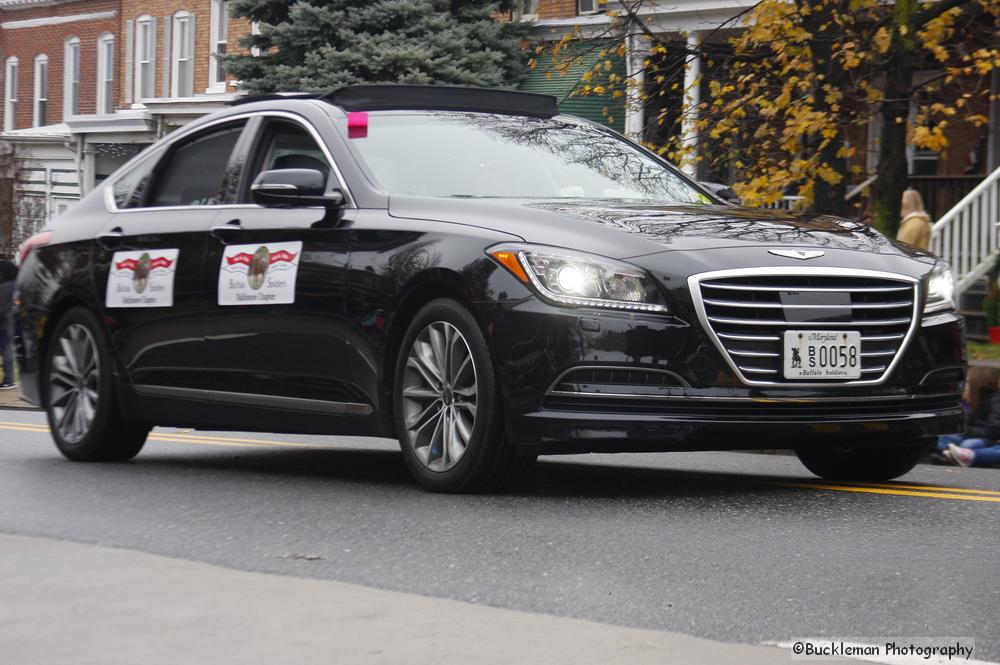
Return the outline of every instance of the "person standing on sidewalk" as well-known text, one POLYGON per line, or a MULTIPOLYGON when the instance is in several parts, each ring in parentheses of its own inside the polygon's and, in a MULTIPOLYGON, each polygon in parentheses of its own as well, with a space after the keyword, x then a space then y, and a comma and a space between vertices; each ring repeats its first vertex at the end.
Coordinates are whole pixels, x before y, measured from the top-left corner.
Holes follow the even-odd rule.
POLYGON ((17 276, 17 268, 14 263, 8 260, 0 259, 0 354, 2 358, 3 378, 0 384, 0 390, 12 389, 16 387, 14 371, 13 348, 13 297, 15 281, 17 276))
POLYGON ((901 203, 901 220, 896 239, 920 248, 926 251, 929 250, 932 232, 932 225, 930 217, 925 209, 921 196, 917 190, 908 189, 903 192, 901 203))

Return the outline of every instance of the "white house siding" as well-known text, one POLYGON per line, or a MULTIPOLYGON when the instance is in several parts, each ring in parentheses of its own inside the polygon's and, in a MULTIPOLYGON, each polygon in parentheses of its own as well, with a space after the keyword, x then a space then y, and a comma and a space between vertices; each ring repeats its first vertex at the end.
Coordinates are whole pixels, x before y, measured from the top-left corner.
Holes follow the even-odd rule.
POLYGON ((22 236, 32 233, 57 215, 65 211, 81 197, 80 181, 75 154, 67 145, 70 139, 68 129, 64 124, 0 133, 0 141, 6 150, 13 150, 16 157, 14 191, 16 210, 14 234, 22 236))

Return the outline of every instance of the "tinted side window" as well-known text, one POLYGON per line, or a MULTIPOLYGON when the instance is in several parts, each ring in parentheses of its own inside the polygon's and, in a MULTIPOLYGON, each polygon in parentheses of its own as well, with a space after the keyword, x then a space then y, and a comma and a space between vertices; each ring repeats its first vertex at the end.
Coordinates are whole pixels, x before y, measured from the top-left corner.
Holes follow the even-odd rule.
POLYGON ((279 120, 271 120, 265 126, 256 156, 253 162, 254 167, 248 175, 247 183, 251 183, 261 171, 281 169, 313 169, 321 172, 327 179, 332 169, 322 150, 309 132, 302 126, 294 122, 279 120))
POLYGON ((158 170, 158 176, 155 189, 147 204, 151 207, 213 205, 223 202, 221 194, 223 181, 229 159, 238 140, 244 123, 241 123, 195 136, 182 142, 171 150, 158 170))

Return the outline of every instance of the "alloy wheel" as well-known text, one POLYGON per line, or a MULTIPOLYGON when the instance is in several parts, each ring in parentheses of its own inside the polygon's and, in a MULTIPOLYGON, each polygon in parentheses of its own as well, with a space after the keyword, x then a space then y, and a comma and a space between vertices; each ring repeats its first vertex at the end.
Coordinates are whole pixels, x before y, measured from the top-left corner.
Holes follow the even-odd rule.
POLYGON ((402 382, 402 404, 408 443, 422 464, 430 470, 440 472, 449 470, 459 462, 469 446, 475 424, 478 395, 476 369, 468 343, 457 327, 443 321, 437 321, 426 326, 415 338, 408 354, 402 382))
POLYGON ((100 375, 97 346, 92 334, 85 326, 75 323, 66 327, 57 340, 51 362, 49 381, 49 405, 52 415, 52 422, 62 439, 71 444, 79 443, 88 433, 95 418, 98 404, 100 375))

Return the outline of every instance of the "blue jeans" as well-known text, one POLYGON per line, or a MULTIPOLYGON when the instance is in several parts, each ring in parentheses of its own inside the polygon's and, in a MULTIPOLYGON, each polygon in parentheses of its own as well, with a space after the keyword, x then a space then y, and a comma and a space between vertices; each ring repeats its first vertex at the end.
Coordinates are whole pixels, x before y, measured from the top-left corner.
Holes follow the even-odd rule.
POLYGON ((966 439, 960 435, 945 435, 939 437, 938 446, 939 450, 946 450, 949 443, 953 443, 958 446, 964 448, 973 449, 975 453, 972 464, 975 466, 990 466, 1000 464, 1000 445, 988 440, 971 438, 966 439))
POLYGON ((1000 445, 995 444, 975 449, 974 457, 972 462, 973 466, 990 466, 1000 464, 1000 445))
POLYGON ((948 449, 948 445, 953 443, 959 447, 977 449, 986 447, 992 445, 991 441, 980 438, 967 438, 962 435, 955 434, 953 435, 945 435, 939 436, 937 446, 938 450, 942 452, 948 449))
POLYGON ((3 380, 3 384, 13 384, 15 379, 12 340, 11 336, 5 331, 0 331, 0 354, 2 354, 3 380))

